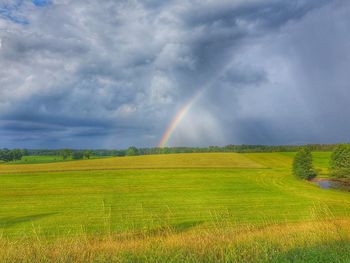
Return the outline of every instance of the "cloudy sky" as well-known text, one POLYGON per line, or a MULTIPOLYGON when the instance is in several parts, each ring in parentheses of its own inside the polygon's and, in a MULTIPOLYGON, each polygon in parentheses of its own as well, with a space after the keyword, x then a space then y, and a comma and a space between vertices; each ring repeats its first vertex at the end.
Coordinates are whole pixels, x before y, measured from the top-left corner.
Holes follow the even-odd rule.
POLYGON ((332 0, 163 0, 0 0, 0 147, 55 148, 124 148, 131 145, 141 147, 158 145, 163 135, 178 112, 191 101, 191 106, 168 139, 167 146, 198 146, 236 144, 285 144, 345 142, 350 140, 350 0, 332 0))

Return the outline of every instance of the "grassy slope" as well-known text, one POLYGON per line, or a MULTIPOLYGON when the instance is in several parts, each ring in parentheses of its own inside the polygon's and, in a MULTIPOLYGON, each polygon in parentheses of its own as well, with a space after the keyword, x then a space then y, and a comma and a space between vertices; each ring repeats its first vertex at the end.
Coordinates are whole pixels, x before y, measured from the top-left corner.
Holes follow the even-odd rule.
POLYGON ((19 234, 32 228, 33 224, 39 226, 42 232, 80 231, 82 227, 90 232, 102 231, 107 217, 113 231, 127 231, 134 228, 153 228, 168 224, 175 226, 179 224, 204 224, 212 221, 218 217, 229 217, 235 222, 254 223, 267 220, 275 222, 304 220, 311 218, 310 212, 315 206, 328 205, 336 215, 347 215, 350 199, 347 193, 320 190, 316 186, 294 179, 290 174, 291 157, 287 154, 272 153, 268 154, 216 154, 207 154, 161 155, 117 158, 49 164, 0 166, 0 208, 0 222, 6 234, 19 234), (195 167, 220 167, 215 169, 199 169, 195 167), (135 169, 140 167, 147 168, 159 167, 163 169, 135 169), (264 167, 275 167, 269 169, 264 167))
MULTIPOLYGON (((233 226, 245 224, 256 227, 263 225, 319 221, 338 218, 349 219, 350 197, 348 193, 322 190, 311 184, 297 180, 290 175, 290 169, 293 153, 261 153, 257 154, 189 154, 130 157, 36 165, 0 165, 0 223, 3 235, 12 239, 24 234, 41 236, 50 233, 59 238, 76 234, 101 233, 131 233, 161 229, 169 226, 175 233, 171 240, 162 242, 175 242, 179 231, 190 239, 203 234, 205 230, 219 224, 215 231, 223 231, 221 222, 233 226)), ((316 153, 314 156, 316 168, 326 169, 329 153, 316 153)), ((339 237, 332 234, 327 237, 320 236, 315 242, 333 241, 339 237)), ((288 249, 300 249, 292 242, 286 248, 286 257, 290 257, 288 249)), ((294 228, 289 226, 285 231, 294 228)))

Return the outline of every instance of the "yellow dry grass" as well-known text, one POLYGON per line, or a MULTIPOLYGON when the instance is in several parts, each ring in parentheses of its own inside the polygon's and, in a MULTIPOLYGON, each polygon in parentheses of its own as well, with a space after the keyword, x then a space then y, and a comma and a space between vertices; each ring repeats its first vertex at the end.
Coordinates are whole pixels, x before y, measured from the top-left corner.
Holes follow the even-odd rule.
MULTIPOLYGON (((30 239, 25 239, 13 241, 0 238, 0 262, 7 262, 136 262, 164 262, 169 260, 175 262, 268 262, 276 257, 294 249, 311 249, 321 244, 329 244, 331 249, 334 243, 338 243, 341 248, 346 244, 341 242, 350 239, 350 219, 335 219, 291 224, 283 224, 259 226, 235 226, 231 224, 222 224, 208 228, 193 229, 186 232, 176 233, 170 228, 153 235, 146 233, 141 233, 114 235, 100 237, 83 235, 79 237, 67 237, 54 240, 30 239)), ((349 248, 344 247, 345 251, 349 248)))

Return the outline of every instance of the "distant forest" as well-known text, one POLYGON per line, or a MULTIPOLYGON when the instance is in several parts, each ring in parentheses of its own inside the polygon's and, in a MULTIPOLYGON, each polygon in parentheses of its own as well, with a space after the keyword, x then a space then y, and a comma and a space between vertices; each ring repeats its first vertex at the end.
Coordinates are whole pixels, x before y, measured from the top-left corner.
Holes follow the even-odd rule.
MULTIPOLYGON (((111 156, 144 155, 161 154, 184 153, 198 153, 221 152, 235 152, 240 153, 263 152, 297 152, 301 145, 281 145, 277 146, 265 145, 228 145, 221 147, 217 146, 201 147, 170 147, 160 148, 156 147, 152 148, 143 148, 129 147, 128 149, 120 150, 110 150, 102 149, 96 150, 93 149, 89 150, 91 156, 111 156)), ((63 154, 61 153, 68 150, 72 153, 77 152, 85 152, 88 150, 72 149, 21 149, 22 155, 31 156, 58 156, 63 154)), ((307 145, 311 151, 333 151, 337 144, 311 144, 307 145)))

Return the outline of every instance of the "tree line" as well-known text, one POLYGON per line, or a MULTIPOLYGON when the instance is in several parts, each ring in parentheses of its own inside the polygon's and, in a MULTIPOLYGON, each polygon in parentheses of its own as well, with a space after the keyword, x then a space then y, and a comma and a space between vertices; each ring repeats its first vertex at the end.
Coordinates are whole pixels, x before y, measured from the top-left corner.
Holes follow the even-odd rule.
POLYGON ((79 150, 63 149, 59 151, 58 154, 65 160, 69 158, 73 159, 74 160, 78 160, 86 158, 86 159, 90 159, 91 156, 93 156, 93 152, 90 150, 83 150, 85 151, 79 150))
MULTIPOLYGON (((295 152, 299 150, 300 146, 298 145, 248 145, 242 144, 244 145, 211 146, 207 147, 167 147, 163 148, 155 147, 141 148, 137 148, 134 146, 130 147, 127 149, 115 149, 111 150, 105 149, 90 149, 92 156, 126 156, 131 154, 134 155, 166 154, 179 153, 195 153, 218 152, 236 152, 240 153, 259 152, 295 152)), ((32 156, 60 156, 63 150, 69 150, 71 153, 76 152, 84 152, 87 150, 77 149, 26 149, 27 155, 32 156)), ((312 151, 331 151, 337 146, 334 144, 311 144, 307 147, 312 151)))
MULTIPOLYGON (((222 152, 235 152, 239 153, 262 152, 297 152, 302 148, 298 145, 276 145, 278 146, 270 145, 228 145, 226 146, 193 147, 169 147, 161 148, 157 147, 143 148, 137 148, 133 146, 126 149, 119 150, 97 149, 84 150, 74 149, 15 149, 11 150, 7 149, 0 149, 0 160, 7 162, 21 159, 22 156, 62 156, 63 159, 72 159, 77 160, 85 158, 89 159, 93 156, 101 157, 108 156, 131 156, 142 155, 163 154, 186 153, 199 153, 222 152)), ((311 152, 314 151, 335 151, 339 146, 335 144, 310 144, 303 147, 304 148, 311 152)), ((339 150, 337 156, 344 156, 346 152, 343 148, 340 155, 339 150)), ((335 162, 334 166, 339 165, 339 162, 335 162)), ((305 157, 299 157, 302 159, 305 157)))
MULTIPOLYGON (((149 148, 142 148, 138 149, 140 155, 159 154, 185 153, 196 153, 219 152, 235 152, 240 153, 263 152, 296 152, 300 149, 300 145, 248 145, 242 144, 244 145, 234 145, 220 146, 198 147, 169 147, 161 148, 157 147, 149 148)), ((310 144, 306 146, 312 151, 331 151, 337 146, 334 144, 310 144)))
POLYGON ((17 160, 21 160, 22 156, 28 155, 27 154, 26 150, 20 149, 15 149, 11 150, 4 148, 6 149, 0 149, 0 160, 6 162, 14 161, 17 160))

